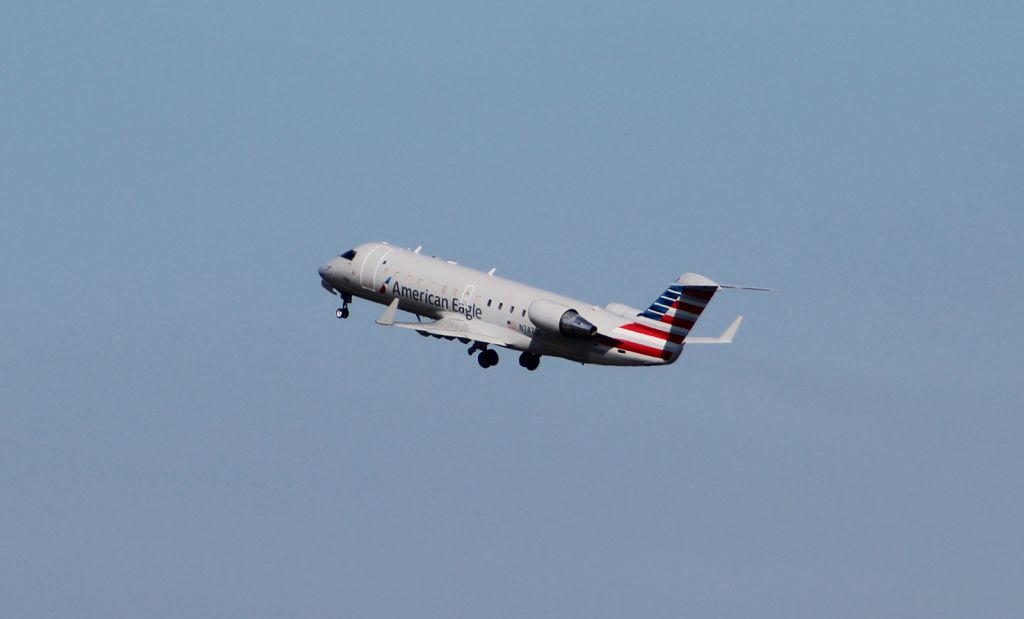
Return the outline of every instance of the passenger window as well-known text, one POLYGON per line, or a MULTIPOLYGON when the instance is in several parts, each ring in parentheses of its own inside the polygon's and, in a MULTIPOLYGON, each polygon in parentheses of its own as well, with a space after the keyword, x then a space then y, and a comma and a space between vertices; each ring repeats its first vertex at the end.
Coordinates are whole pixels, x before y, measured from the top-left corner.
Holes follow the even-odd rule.
POLYGON ((492 299, 488 299, 487 303, 487 307, 491 307, 492 303, 492 299))
POLYGON ((526 315, 526 311, 524 308, 522 311, 522 316, 525 317, 526 315))
POLYGON ((511 306, 510 309, 510 314, 513 313, 514 313, 514 306, 511 306))
POLYGON ((498 309, 501 310, 503 305, 503 302, 499 302, 498 309))

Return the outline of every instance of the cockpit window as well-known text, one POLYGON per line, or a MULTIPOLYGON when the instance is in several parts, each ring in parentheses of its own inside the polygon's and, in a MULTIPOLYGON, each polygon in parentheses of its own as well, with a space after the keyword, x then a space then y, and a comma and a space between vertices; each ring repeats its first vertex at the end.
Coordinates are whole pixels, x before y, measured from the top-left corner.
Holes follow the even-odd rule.
POLYGON ((340 257, 349 260, 355 259, 354 258, 357 252, 353 249, 351 249, 338 256, 340 257))

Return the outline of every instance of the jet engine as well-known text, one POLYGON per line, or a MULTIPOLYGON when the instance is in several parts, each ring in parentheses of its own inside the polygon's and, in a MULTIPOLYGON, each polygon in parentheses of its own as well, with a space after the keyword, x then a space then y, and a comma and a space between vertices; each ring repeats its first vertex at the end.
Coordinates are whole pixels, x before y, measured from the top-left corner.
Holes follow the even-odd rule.
POLYGON ((538 299, 531 303, 527 312, 530 319, 538 328, 549 333, 557 333, 566 337, 587 337, 595 335, 597 331, 597 327, 579 315, 578 311, 562 304, 545 299, 538 299))

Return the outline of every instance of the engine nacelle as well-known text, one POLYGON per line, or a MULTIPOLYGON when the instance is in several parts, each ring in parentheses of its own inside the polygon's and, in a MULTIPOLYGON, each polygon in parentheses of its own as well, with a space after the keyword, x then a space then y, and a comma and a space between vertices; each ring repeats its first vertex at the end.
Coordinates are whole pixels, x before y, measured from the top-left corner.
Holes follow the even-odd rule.
POLYGON ((578 311, 562 304, 544 299, 538 299, 531 303, 527 312, 530 319, 538 328, 549 333, 556 333, 566 337, 589 337, 595 335, 597 331, 597 327, 579 315, 578 311))
POLYGON ((617 302, 613 302, 606 305, 605 309, 610 312, 619 316, 630 319, 634 318, 640 314, 642 310, 617 302))

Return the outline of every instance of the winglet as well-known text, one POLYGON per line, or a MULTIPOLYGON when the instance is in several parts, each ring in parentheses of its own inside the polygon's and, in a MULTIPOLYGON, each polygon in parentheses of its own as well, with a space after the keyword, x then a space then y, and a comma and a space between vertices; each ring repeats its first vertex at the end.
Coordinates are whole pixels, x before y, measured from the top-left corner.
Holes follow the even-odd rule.
POLYGON ((732 343, 734 337, 743 320, 743 316, 738 316, 729 327, 725 330, 721 336, 716 338, 706 337, 695 337, 687 336, 683 343, 688 344, 728 344, 732 343))
POLYGON ((380 319, 376 320, 377 324, 384 326, 390 326, 394 324, 394 320, 396 315, 399 303, 399 300, 396 296, 389 305, 384 312, 380 319))

